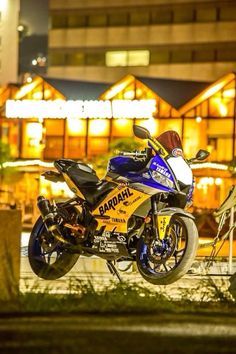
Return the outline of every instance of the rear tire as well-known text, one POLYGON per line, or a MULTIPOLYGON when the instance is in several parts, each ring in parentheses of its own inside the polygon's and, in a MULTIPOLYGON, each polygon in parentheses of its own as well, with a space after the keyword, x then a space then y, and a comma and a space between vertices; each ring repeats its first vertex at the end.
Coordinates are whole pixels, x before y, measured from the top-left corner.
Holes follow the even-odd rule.
POLYGON ((149 282, 156 285, 165 285, 173 283, 185 275, 190 268, 195 258, 198 247, 198 230, 193 220, 187 217, 177 215, 173 215, 171 219, 171 232, 177 240, 173 251, 167 259, 158 260, 155 264, 155 247, 153 241, 153 246, 149 246, 145 243, 143 238, 139 239, 137 250, 137 267, 142 277, 149 282))
POLYGON ((55 240, 51 234, 47 231, 45 226, 41 217, 39 217, 34 226, 30 236, 28 247, 28 256, 30 265, 34 273, 41 278, 48 280, 54 280, 59 278, 63 276, 70 271, 77 261, 79 257, 79 254, 73 254, 69 253, 63 248, 63 244, 60 242, 55 240), (51 247, 49 241, 44 242, 51 239, 51 247))

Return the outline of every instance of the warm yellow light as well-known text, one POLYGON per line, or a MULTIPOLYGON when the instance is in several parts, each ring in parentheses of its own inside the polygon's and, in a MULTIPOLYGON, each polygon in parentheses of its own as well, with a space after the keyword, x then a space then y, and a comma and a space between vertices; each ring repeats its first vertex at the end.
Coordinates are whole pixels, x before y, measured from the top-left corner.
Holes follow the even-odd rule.
POLYGON ((37 100, 41 100, 43 98, 43 94, 42 91, 37 91, 32 94, 33 98, 33 99, 37 100))
POLYGON ((22 86, 18 92, 16 93, 15 98, 17 100, 21 99, 27 95, 29 93, 39 84, 42 79, 38 78, 34 80, 30 83, 28 83, 22 86))
POLYGON ((196 116, 196 122, 199 123, 202 121, 202 117, 198 116, 197 118, 196 116))
POLYGON ((227 105, 226 105, 220 97, 216 97, 212 98, 212 101, 217 109, 220 115, 224 117, 225 116, 227 115, 228 111, 227 105))
POLYGON ((125 128, 129 123, 130 122, 126 119, 117 119, 116 122, 116 126, 120 128, 125 128))
POLYGON ((220 102, 218 108, 219 106, 219 109, 220 115, 224 117, 227 116, 228 111, 227 107, 224 103, 220 102))
POLYGON ((223 91, 223 97, 226 98, 234 98, 235 96, 235 89, 233 88, 231 89, 227 89, 223 91))
POLYGON ((124 98, 126 99, 130 99, 130 100, 134 99, 135 96, 134 91, 135 90, 131 90, 124 92, 124 98))
POLYGON ((28 123, 26 127, 26 135, 28 142, 29 145, 32 146, 36 146, 40 145, 40 141, 42 140, 42 136, 43 132, 42 124, 34 122, 30 123, 28 123))
POLYGON ((67 126, 69 135, 74 136, 79 135, 77 136, 85 135, 85 121, 81 119, 73 118, 68 118, 67 121, 67 126))
POLYGON ((154 137, 158 135, 158 124, 157 120, 153 118, 148 118, 150 119, 139 121, 138 123, 139 125, 145 127, 147 129, 148 129, 152 136, 154 136, 154 137))
POLYGON ((0 0, 0 11, 4 11, 7 7, 8 3, 8 0, 0 0))
POLYGON ((89 135, 92 136, 108 136, 109 132, 109 121, 104 119, 93 119, 95 120, 90 120, 89 125, 89 135))
POLYGON ((222 181, 223 183, 222 178, 216 178, 215 180, 215 184, 219 186, 220 185, 222 185, 222 181))

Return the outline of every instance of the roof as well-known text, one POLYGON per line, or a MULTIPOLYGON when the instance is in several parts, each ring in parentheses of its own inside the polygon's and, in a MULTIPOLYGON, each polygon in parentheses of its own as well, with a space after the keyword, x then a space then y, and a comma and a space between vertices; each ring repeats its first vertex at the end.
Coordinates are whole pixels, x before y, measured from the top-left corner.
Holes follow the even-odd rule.
POLYGON ((135 76, 137 79, 147 86, 153 91, 157 94, 163 99, 177 109, 194 97, 209 86, 210 82, 195 81, 179 80, 156 78, 152 78, 139 76, 135 76))
POLYGON ((85 81, 69 80, 53 78, 44 77, 43 79, 49 84, 59 91, 69 100, 97 100, 99 96, 102 92, 110 87, 110 83, 102 83, 85 81))
MULTIPOLYGON (((186 113, 188 111, 200 104, 204 101, 208 99, 215 94, 220 91, 230 83, 236 80, 236 76, 235 72, 231 72, 218 79, 218 80, 213 82, 212 84, 207 86, 204 90, 194 97, 188 101, 181 107, 179 111, 181 115, 186 113)), ((235 88, 235 83, 234 86, 235 88)))

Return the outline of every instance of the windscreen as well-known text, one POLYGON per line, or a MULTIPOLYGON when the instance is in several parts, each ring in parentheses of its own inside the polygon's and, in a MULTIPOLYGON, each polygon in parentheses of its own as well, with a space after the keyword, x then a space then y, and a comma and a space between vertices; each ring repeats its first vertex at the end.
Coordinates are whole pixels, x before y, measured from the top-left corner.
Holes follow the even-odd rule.
POLYGON ((177 132, 171 130, 163 133, 159 136, 158 135, 157 139, 161 144, 167 151, 168 153, 173 155, 174 156, 183 156, 183 150, 181 140, 177 132))

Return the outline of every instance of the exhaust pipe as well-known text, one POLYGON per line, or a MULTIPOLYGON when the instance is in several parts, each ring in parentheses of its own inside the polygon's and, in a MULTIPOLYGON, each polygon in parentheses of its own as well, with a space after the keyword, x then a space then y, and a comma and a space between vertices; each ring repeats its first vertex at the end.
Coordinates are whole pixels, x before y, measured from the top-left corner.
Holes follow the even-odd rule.
POLYGON ((52 233, 55 238, 61 242, 66 243, 67 243, 60 231, 58 227, 58 225, 55 219, 55 214, 53 211, 53 206, 51 205, 49 200, 42 196, 39 196, 37 200, 37 205, 42 217, 44 223, 48 231, 52 233))

